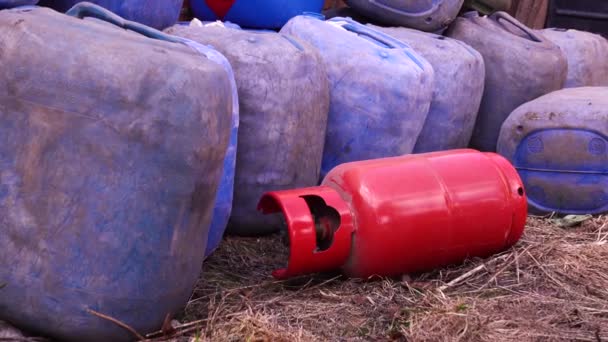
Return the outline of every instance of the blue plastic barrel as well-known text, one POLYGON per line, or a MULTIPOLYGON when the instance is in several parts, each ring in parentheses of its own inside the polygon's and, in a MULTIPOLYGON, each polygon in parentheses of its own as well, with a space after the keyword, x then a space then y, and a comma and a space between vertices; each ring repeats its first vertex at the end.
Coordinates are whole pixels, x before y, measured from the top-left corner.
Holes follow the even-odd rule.
POLYGON ((291 18, 306 12, 321 12, 325 0, 261 0, 257 1, 247 0, 190 0, 190 6, 195 16, 202 20, 221 20, 233 22, 244 27, 253 28, 280 28, 291 18))
MULTIPOLYGON (((135 21, 157 29, 163 29, 176 23, 178 19, 183 4, 183 0, 89 0, 87 1, 103 7, 111 11, 128 20, 135 21)), ((61 12, 65 12, 73 6, 82 0, 41 0, 38 5, 42 6, 49 7, 61 12)))

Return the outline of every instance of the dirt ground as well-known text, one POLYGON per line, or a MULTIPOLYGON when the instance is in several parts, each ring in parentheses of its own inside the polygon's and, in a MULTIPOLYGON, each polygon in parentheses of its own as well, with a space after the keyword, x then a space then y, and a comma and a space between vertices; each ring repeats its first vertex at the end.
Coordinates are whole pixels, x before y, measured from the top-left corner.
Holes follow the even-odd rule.
POLYGON ((514 248, 486 260, 469 260, 464 264, 419 275, 404 276, 400 279, 375 279, 369 280, 345 279, 338 274, 320 275, 276 282, 269 273, 286 262, 287 251, 277 236, 257 239, 227 238, 219 250, 205 263, 200 281, 188 305, 178 317, 170 336, 159 333, 147 336, 159 341, 387 341, 608 341, 608 216, 588 220, 576 227, 562 228, 550 219, 530 218, 524 236, 514 248))

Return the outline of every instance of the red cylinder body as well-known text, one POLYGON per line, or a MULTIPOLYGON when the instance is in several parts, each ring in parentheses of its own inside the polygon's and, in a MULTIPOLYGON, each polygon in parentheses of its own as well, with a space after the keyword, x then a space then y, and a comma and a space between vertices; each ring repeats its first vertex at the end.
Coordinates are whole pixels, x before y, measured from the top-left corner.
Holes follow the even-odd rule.
POLYGON ((493 153, 483 153, 472 150, 454 150, 448 151, 348 163, 334 168, 326 177, 320 187, 266 193, 261 200, 258 208, 265 213, 283 212, 288 225, 290 244, 290 255, 287 268, 273 272, 274 277, 281 278, 341 268, 346 275, 354 277, 389 276, 422 271, 461 262, 470 257, 486 257, 506 249, 516 243, 523 232, 527 215, 527 204, 522 182, 513 166, 505 158, 493 153))

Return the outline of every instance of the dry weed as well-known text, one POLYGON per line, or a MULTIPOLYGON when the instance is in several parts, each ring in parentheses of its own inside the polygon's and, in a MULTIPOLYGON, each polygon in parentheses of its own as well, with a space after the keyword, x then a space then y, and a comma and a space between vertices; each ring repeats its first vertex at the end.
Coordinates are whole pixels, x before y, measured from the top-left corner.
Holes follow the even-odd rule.
POLYGON ((187 307, 179 318, 183 323, 172 336, 162 337, 152 335, 156 340, 213 341, 341 341, 364 340, 441 341, 608 341, 608 218, 600 217, 584 222, 579 228, 559 228, 550 219, 530 218, 523 238, 514 248, 485 260, 469 260, 464 264, 419 275, 405 276, 401 279, 377 279, 369 281, 346 279, 336 274, 303 277, 287 281, 276 281, 270 277, 270 272, 285 263, 287 252, 277 236, 263 239, 227 238, 217 252, 204 265, 202 277, 187 307))

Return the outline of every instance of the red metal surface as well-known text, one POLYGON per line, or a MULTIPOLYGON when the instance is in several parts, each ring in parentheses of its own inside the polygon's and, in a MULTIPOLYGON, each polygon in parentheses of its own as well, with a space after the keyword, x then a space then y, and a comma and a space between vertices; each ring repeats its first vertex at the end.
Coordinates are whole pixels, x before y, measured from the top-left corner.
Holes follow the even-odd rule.
POLYGON ((349 163, 337 167, 328 174, 320 187, 268 193, 262 199, 259 206, 264 212, 276 212, 282 210, 287 219, 291 250, 288 267, 272 274, 279 278, 340 268, 346 274, 354 277, 389 276, 422 271, 461 262, 470 257, 486 257, 506 249, 517 242, 524 229, 527 213, 527 204, 522 182, 511 164, 501 156, 491 153, 482 153, 472 150, 453 150, 449 151, 349 163), (319 250, 319 237, 328 233, 321 220, 315 232, 313 212, 321 212, 303 200, 308 195, 321 196, 329 207, 333 207, 340 215, 340 225, 335 232, 330 246, 323 251, 319 250))
POLYGON ((283 279, 302 274, 334 270, 343 265, 347 260, 350 254, 353 225, 351 212, 348 206, 332 188, 322 186, 318 187, 275 192, 264 195, 257 208, 266 214, 282 211, 285 217, 288 227, 288 234, 290 242, 290 255, 287 268, 274 271, 272 276, 283 279), (332 247, 324 251, 318 249, 316 238, 315 224, 308 205, 302 196, 316 196, 322 199, 326 205, 335 209, 340 217, 340 226, 333 236, 332 247))
POLYGON ((236 1, 237 0, 205 0, 205 1, 207 5, 217 17, 223 20, 223 19, 228 13, 236 1))

